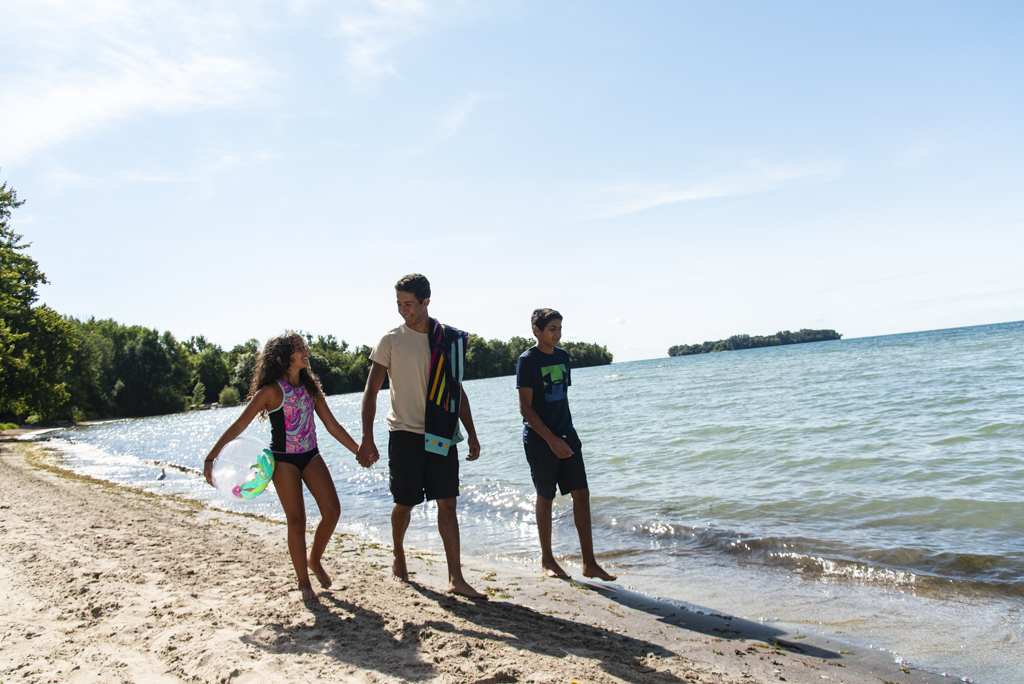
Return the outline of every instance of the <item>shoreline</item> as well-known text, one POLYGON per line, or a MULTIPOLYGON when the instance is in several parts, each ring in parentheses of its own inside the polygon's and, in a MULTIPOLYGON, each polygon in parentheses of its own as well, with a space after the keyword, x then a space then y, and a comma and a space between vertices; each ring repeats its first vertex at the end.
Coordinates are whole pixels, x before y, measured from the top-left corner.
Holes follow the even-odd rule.
POLYGON ((463 557, 467 578, 492 597, 485 603, 445 595, 445 566, 441 555, 410 550, 411 584, 390 581, 390 549, 355 536, 335 534, 324 560, 336 583, 321 594, 322 604, 308 609, 299 600, 280 522, 216 510, 194 500, 153 494, 74 473, 50 462, 39 445, 6 442, 0 446, 4 549, 1 554, 0 673, 33 681, 221 681, 244 682, 318 680, 376 682, 419 681, 456 682, 819 682, 929 684, 950 679, 900 666, 886 655, 848 646, 793 626, 692 611, 606 583, 547 579, 534 570, 481 558, 463 557))

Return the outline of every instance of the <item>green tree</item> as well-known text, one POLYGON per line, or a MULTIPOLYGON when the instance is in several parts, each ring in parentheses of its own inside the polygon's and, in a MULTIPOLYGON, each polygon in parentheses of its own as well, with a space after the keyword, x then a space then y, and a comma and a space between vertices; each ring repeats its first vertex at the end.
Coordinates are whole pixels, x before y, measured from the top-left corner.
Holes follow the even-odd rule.
POLYGON ((221 390, 228 385, 231 379, 231 370, 228 365, 226 356, 220 346, 207 343, 200 345, 194 345, 194 336, 187 345, 193 368, 193 378, 197 381, 202 383, 206 392, 203 403, 211 403, 217 400, 221 390), (199 349, 198 353, 191 353, 193 349, 199 349))
POLYGON ((58 314, 44 305, 36 305, 38 285, 48 282, 36 261, 24 253, 30 245, 23 242, 23 236, 14 232, 9 225, 11 211, 24 204, 24 200, 19 201, 15 190, 4 183, 0 185, 0 413, 17 414, 36 413, 46 420, 66 415, 69 396, 67 379, 77 347, 73 326, 58 314))
POLYGON ((200 406, 205 403, 205 399, 206 389, 202 381, 198 381, 195 385, 191 399, 191 403, 193 407, 200 406))
POLYGON ((237 355, 233 368, 230 383, 233 388, 238 392, 239 397, 246 398, 248 395, 255 369, 258 354, 250 351, 246 351, 237 355))
POLYGON ((69 319, 76 331, 78 346, 69 383, 72 404, 79 413, 89 417, 140 416, 181 411, 194 384, 192 364, 186 346, 176 341, 173 335, 138 326, 125 326, 115 321, 91 318, 86 321, 69 319))
MULTIPOLYGON (((472 333, 469 337, 466 359, 465 379, 476 379, 514 375, 519 356, 535 344, 535 340, 522 337, 513 337, 507 342, 496 339, 488 341, 472 333)), ((559 345, 569 353, 572 366, 576 368, 608 364, 612 362, 613 357, 606 347, 592 343, 574 342, 566 342, 559 345)))

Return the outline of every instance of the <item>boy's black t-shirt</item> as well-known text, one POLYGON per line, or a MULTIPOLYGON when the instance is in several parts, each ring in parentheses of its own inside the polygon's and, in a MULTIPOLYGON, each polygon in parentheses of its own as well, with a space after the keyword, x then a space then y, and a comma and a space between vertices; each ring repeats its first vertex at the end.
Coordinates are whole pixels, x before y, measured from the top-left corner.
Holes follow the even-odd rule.
MULTIPOLYGON (((551 355, 543 353, 536 347, 532 347, 521 355, 517 362, 516 381, 516 388, 533 388, 532 407, 546 427, 560 437, 574 431, 567 396, 567 389, 571 384, 569 355, 565 350, 556 347, 551 355)), ((544 441, 524 419, 523 443, 540 443, 544 441)))

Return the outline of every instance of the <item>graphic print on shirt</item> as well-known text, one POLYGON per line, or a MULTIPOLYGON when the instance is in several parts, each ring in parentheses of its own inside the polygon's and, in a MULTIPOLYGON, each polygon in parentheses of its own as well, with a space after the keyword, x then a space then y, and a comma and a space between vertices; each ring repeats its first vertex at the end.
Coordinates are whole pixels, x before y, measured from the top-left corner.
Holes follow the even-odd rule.
POLYGON ((541 372, 544 388, 545 402, 561 401, 567 399, 566 383, 565 385, 566 368, 564 364, 558 364, 554 365, 541 367, 541 372))
POLYGON ((309 451, 317 446, 315 427, 313 416, 315 404, 303 386, 294 387, 286 383, 280 383, 285 395, 282 409, 285 419, 284 423, 286 434, 286 452, 291 453, 301 453, 309 451))

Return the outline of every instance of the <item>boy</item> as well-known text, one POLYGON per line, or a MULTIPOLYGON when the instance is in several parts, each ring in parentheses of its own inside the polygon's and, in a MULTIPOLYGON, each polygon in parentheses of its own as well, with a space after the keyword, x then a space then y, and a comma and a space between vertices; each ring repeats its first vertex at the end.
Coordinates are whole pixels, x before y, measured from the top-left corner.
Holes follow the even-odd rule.
POLYGON ((552 505, 557 485, 562 495, 571 494, 573 502, 573 515, 580 542, 584 577, 613 581, 617 578, 599 567, 593 552, 589 492, 579 439, 573 426, 567 398, 567 389, 570 385, 570 358, 566 351, 557 347, 561 337, 562 315, 555 310, 544 308, 533 311, 531 321, 537 344, 522 354, 518 360, 516 376, 520 411, 524 419, 523 441, 537 495, 535 509, 542 554, 542 566, 548 576, 565 579, 571 578, 556 562, 551 549, 552 505))
POLYGON ((453 328, 442 325, 428 314, 431 293, 429 281, 422 274, 408 274, 395 285, 397 308, 405 323, 385 333, 370 355, 372 366, 365 386, 362 407, 362 438, 357 455, 360 463, 368 467, 379 458, 373 435, 377 396, 386 374, 390 381, 391 409, 388 413, 390 488, 393 497, 392 526, 394 547, 392 572, 395 580, 409 582, 404 540, 414 507, 425 500, 435 500, 438 508, 437 522, 449 569, 448 592, 486 601, 487 596, 471 587, 464 578, 461 568, 460 536, 456 508, 459 491, 459 457, 455 443, 462 439, 458 429, 459 419, 468 432, 468 462, 480 457, 480 446, 473 423, 470 404, 461 383, 467 335, 453 328), (427 378, 435 379, 431 387, 427 378))

